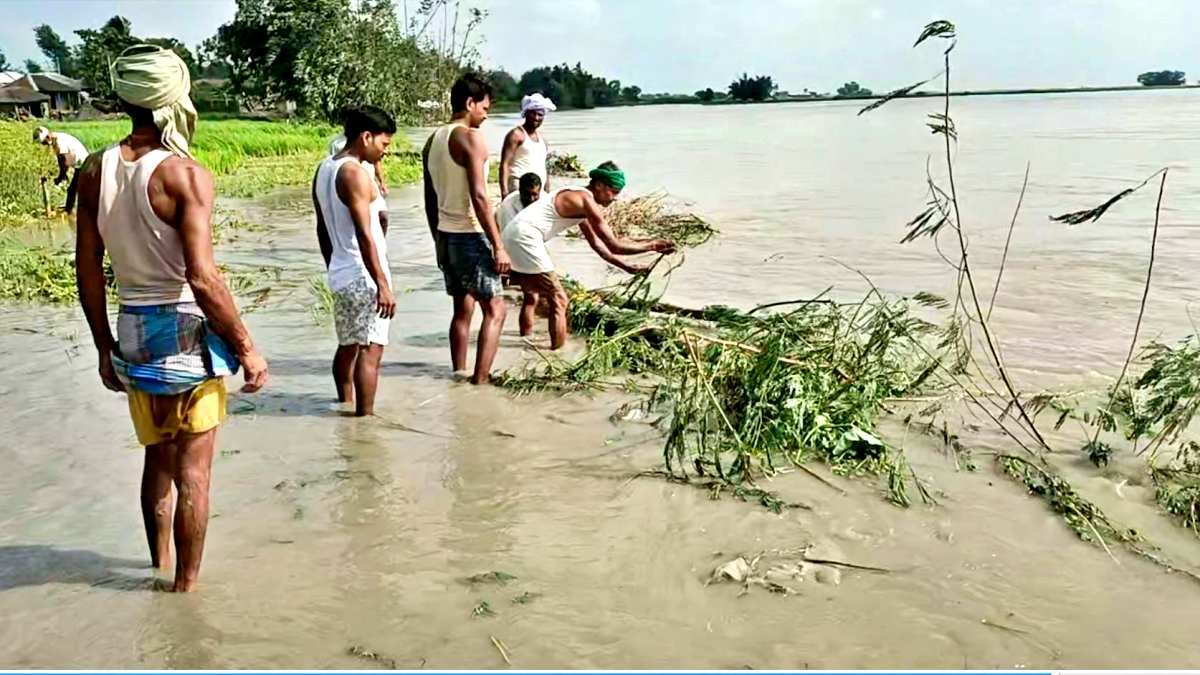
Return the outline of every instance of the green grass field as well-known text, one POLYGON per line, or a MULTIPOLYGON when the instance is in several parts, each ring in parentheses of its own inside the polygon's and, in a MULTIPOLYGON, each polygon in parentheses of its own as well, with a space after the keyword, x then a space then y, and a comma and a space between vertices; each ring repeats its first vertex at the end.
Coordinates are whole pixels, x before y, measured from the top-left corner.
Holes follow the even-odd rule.
MULTIPOLYGON (((192 146, 196 158, 216 175, 218 196, 255 197, 280 186, 305 184, 311 179, 315 166, 326 153, 329 141, 337 134, 337 129, 327 125, 232 119, 208 120, 200 119, 192 146)), ((57 173, 56 161, 50 150, 33 142, 32 134, 39 122, 0 121, 0 223, 0 227, 27 224, 37 221, 43 205, 40 177, 53 178, 57 173)), ((50 128, 77 136, 91 151, 98 151, 122 138, 128 133, 129 123, 125 120, 49 123, 50 128)), ((420 178, 419 160, 415 160, 405 139, 398 134, 393 145, 395 154, 386 164, 385 170, 390 183, 412 182, 420 178)), ((50 185, 49 201, 52 206, 61 206, 65 198, 65 186, 50 185)))

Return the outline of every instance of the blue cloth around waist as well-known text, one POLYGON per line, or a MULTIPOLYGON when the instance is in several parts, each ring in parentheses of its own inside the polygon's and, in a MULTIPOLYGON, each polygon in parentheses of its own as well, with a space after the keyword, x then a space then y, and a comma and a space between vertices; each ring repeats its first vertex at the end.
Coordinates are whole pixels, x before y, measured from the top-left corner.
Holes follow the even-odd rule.
POLYGON ((204 314, 194 302, 145 306, 121 306, 118 318, 118 344, 111 359, 117 374, 126 385, 152 394, 167 395, 182 393, 209 379, 235 374, 240 365, 231 347, 222 337, 210 330, 204 314))

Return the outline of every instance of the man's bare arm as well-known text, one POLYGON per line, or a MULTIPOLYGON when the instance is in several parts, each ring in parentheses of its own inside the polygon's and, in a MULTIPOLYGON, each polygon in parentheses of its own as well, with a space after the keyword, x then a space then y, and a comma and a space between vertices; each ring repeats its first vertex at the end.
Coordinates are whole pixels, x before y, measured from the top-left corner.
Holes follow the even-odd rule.
POLYGON ((68 173, 69 167, 74 164, 74 154, 58 154, 57 159, 59 168, 59 172, 54 181, 56 185, 61 183, 66 180, 68 173))
POLYGON ((198 304, 215 332, 229 342, 243 364, 246 381, 243 391, 251 392, 260 389, 267 380, 266 363, 256 349, 214 259, 211 226, 212 209, 215 195, 212 175, 204 168, 189 160, 171 158, 164 163, 163 187, 165 194, 175 202, 174 224, 180 235, 185 260, 187 280, 198 304))
POLYGON ((635 274, 642 271, 641 267, 629 264, 613 253, 598 234, 596 229, 590 221, 586 220, 580 224, 580 229, 588 243, 599 256, 607 262, 630 274, 635 274))
POLYGON ((509 184, 512 173, 512 164, 516 150, 524 139, 524 131, 518 127, 509 131, 506 135, 502 146, 499 173, 501 197, 506 197, 509 192, 509 184))
POLYGON ((438 199, 429 168, 429 155, 434 136, 431 135, 424 146, 422 152, 422 158, 424 185, 424 207, 431 234, 436 242, 439 217, 438 204, 438 199))
POLYGON ((99 358, 99 374, 106 388, 115 391, 121 391, 125 388, 116 375, 111 362, 112 351, 116 347, 107 313, 106 280, 103 270, 105 246, 98 230, 97 215, 99 192, 101 155, 97 154, 88 159, 82 168, 78 187, 79 195, 76 224, 76 246, 75 250, 76 280, 80 300, 99 358))
POLYGON ((326 225, 321 207, 317 197, 317 175, 314 175, 312 186, 312 200, 316 217, 316 229, 320 250, 327 268, 330 265, 333 248, 326 225))
POLYGON ((627 255, 663 250, 669 242, 662 240, 636 240, 616 236, 608 225, 604 217, 603 210, 595 200, 580 193, 570 194, 577 191, 566 191, 565 195, 568 199, 577 200, 578 206, 582 208, 585 215, 587 224, 591 226, 595 234, 605 245, 609 249, 616 254, 627 255))
POLYGON ((473 210, 493 249, 495 258, 497 274, 506 274, 510 267, 510 261, 501 239, 499 230, 494 218, 491 205, 487 195, 487 178, 485 168, 488 157, 488 149, 481 133, 463 129, 454 131, 465 145, 466 168, 469 188, 473 210))
MULTIPOLYGON (((343 164, 337 175, 336 182, 337 196, 348 208, 355 226, 355 232, 364 264, 381 294, 390 296, 390 283, 387 270, 383 266, 378 253, 378 247, 371 233, 370 205, 373 200, 374 187, 370 177, 362 167, 351 161, 343 164)), ((391 313, 385 308, 381 308, 385 318, 391 318, 391 313)))

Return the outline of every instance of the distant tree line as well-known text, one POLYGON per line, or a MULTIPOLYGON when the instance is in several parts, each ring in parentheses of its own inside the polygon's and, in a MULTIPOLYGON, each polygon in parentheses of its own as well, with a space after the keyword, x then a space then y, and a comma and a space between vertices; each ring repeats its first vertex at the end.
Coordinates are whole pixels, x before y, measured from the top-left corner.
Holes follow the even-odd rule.
POLYGON ((495 70, 485 73, 495 88, 498 100, 515 101, 530 93, 539 92, 564 108, 585 109, 637 102, 643 93, 640 87, 623 85, 619 80, 609 80, 586 71, 579 62, 572 67, 566 64, 536 67, 525 72, 518 79, 504 70, 495 70))
POLYGON ((293 104, 298 113, 335 122, 347 104, 372 103, 392 112, 402 122, 416 122, 447 107, 449 83, 477 60, 478 29, 487 13, 464 5, 462 0, 422 0, 410 11, 406 2, 401 16, 392 0, 237 0, 235 18, 198 46, 194 53, 178 40, 135 35, 128 19, 116 15, 98 29, 75 29, 80 44, 70 45, 48 24, 34 28, 36 42, 51 69, 84 80, 96 99, 103 101, 112 97, 107 65, 127 47, 143 41, 172 49, 187 63, 194 80, 208 78, 224 81, 220 92, 252 110, 293 104))
POLYGON ((1186 75, 1184 71, 1168 70, 1156 71, 1144 72, 1137 77, 1137 81, 1144 86, 1178 86, 1186 83, 1186 75))

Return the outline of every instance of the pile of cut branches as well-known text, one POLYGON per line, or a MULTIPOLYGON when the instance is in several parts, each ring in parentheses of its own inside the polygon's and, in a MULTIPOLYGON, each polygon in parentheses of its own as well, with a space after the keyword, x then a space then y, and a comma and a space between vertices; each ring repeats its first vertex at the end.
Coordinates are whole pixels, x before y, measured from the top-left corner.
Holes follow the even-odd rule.
MULTIPOLYGON (((879 439, 874 426, 886 400, 936 386, 938 328, 910 312, 914 300, 888 301, 875 293, 859 302, 844 304, 822 297, 776 305, 778 312, 742 311, 719 305, 693 311, 659 303, 651 297, 648 277, 635 277, 617 288, 591 292, 572 285, 569 318, 572 331, 587 338, 587 350, 574 361, 538 352, 542 360, 505 375, 499 383, 517 393, 621 388, 645 394, 639 405, 654 417, 665 435, 663 454, 668 474, 676 478, 709 477, 741 487, 790 463, 799 465, 812 457, 826 462, 840 475, 887 475, 888 497, 901 505, 909 504, 908 484, 912 473, 899 450, 879 439)), ((917 481, 920 497, 932 503, 932 495, 917 481)))

